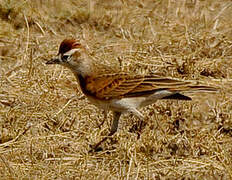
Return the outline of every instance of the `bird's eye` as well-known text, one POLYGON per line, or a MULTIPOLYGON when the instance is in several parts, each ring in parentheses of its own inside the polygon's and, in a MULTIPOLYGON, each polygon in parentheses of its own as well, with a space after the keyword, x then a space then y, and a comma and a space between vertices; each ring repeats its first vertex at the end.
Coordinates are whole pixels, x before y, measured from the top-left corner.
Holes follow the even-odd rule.
POLYGON ((67 61, 69 57, 68 55, 63 55, 62 58, 64 61, 67 61))

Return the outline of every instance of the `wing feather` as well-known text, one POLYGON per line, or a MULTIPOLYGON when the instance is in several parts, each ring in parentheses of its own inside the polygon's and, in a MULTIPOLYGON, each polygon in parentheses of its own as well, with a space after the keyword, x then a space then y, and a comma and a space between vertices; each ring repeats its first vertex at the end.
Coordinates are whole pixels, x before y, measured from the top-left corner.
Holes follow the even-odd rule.
POLYGON ((167 90, 175 92, 185 91, 191 89, 201 89, 210 90, 210 87, 204 86, 195 86, 191 84, 191 82, 182 81, 174 79, 160 77, 156 75, 142 76, 144 75, 135 75, 135 76, 127 74, 111 74, 109 75, 103 75, 96 77, 90 77, 86 78, 85 91, 90 95, 95 96, 100 99, 108 99, 126 97, 144 96, 148 96, 157 91, 163 90, 167 90))

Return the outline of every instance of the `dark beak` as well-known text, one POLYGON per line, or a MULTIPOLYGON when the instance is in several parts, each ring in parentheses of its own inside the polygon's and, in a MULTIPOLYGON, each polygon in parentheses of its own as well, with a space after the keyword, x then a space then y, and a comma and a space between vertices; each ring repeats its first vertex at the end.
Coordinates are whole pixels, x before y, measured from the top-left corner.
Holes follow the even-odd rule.
POLYGON ((53 58, 55 59, 52 59, 46 62, 46 64, 60 64, 60 60, 57 58, 53 58))

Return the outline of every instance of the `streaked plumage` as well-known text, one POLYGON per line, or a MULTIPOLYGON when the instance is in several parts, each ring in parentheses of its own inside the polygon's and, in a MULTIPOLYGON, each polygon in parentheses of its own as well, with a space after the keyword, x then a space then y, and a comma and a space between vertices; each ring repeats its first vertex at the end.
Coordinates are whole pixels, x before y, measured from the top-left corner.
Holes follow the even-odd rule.
MULTIPOLYGON (((216 91, 216 88, 207 86, 200 86, 187 81, 183 81, 175 79, 157 76, 158 75, 132 75, 127 73, 117 72, 109 73, 108 68, 100 69, 93 63, 86 50, 78 41, 71 39, 65 40, 61 43, 57 57, 47 62, 47 64, 60 64, 69 68, 74 73, 82 91, 93 104, 107 111, 112 109, 114 116, 109 136, 113 135, 117 131, 118 121, 122 113, 131 112, 141 119, 143 119, 143 115, 137 109, 154 103, 159 99, 191 100, 191 98, 181 94, 181 92, 190 91, 216 91)), ((104 140, 104 139, 95 146, 95 148, 104 140)))

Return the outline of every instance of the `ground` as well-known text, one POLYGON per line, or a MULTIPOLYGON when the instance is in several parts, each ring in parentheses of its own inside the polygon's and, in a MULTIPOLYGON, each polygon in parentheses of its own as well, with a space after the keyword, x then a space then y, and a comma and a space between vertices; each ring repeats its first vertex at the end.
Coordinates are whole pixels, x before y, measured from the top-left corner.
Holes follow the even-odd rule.
POLYGON ((232 107, 231 103, 232 63, 232 2, 228 0, 156 0, 122 0, 118 1, 108 0, 65 0, 35 0, 31 1, 15 0, 1 0, 0 7, 0 128, 0 179, 152 179, 232 179, 232 107), (151 73, 186 80, 196 81, 202 84, 219 88, 218 93, 208 93, 188 94, 193 100, 189 102, 164 100, 140 110, 145 116, 145 127, 138 138, 135 127, 139 120, 129 114, 124 115, 120 121, 119 131, 109 140, 102 145, 102 151, 96 152, 90 152, 90 145, 100 140, 108 131, 112 114, 108 113, 108 120, 100 126, 104 118, 103 112, 90 104, 80 91, 73 75, 68 69, 57 65, 46 67, 45 62, 57 54, 59 43, 66 38, 77 38, 87 47, 92 58, 102 65, 107 64, 116 70, 134 73, 151 73))

